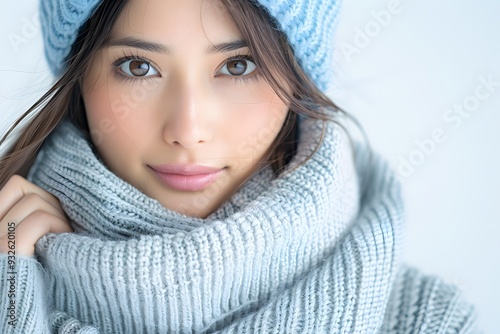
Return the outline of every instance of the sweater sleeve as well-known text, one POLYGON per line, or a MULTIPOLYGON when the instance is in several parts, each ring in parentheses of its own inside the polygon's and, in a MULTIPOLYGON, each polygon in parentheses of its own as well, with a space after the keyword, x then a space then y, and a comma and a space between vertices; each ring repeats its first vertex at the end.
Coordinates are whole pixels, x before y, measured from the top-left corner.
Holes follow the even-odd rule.
POLYGON ((99 333, 95 327, 83 325, 77 320, 60 311, 53 311, 45 292, 45 273, 43 267, 34 256, 17 256, 13 257, 6 254, 0 254, 0 261, 0 333, 7 334, 47 334, 52 333, 95 334, 99 333))
POLYGON ((0 261, 1 278, 0 285, 0 332, 5 334, 16 333, 25 333, 29 334, 34 333, 49 333, 49 328, 47 310, 44 293, 44 273, 43 268, 39 262, 34 257, 22 256, 14 256, 6 254, 0 254, 0 261))
POLYGON ((425 275, 417 269, 407 265, 403 265, 397 275, 388 303, 380 334, 415 333, 466 334, 475 334, 482 333, 478 326, 476 308, 467 302, 457 286, 447 283, 435 276, 425 275))

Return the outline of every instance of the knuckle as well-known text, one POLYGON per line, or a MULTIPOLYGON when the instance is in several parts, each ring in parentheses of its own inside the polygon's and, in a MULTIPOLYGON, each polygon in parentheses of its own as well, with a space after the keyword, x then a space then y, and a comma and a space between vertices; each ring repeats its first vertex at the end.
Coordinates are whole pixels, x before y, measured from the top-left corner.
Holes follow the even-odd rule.
POLYGON ((26 201, 30 204, 34 204, 40 201, 41 197, 37 194, 33 193, 30 193, 24 196, 24 201, 26 201))
POLYGON ((15 174, 11 176, 5 185, 14 186, 19 185, 26 181, 22 176, 15 174))
POLYGON ((50 216, 51 215, 46 212, 42 210, 38 209, 36 210, 35 210, 27 217, 26 217, 25 221, 35 221, 39 222, 42 221, 46 221, 50 216))

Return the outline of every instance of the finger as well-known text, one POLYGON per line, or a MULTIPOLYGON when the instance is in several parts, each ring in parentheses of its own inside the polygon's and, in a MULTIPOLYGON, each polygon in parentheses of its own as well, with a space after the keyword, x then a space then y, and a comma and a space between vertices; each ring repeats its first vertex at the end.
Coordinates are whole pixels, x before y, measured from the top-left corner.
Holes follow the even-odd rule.
POLYGON ((41 237, 48 233, 62 233, 73 232, 69 224, 64 220, 59 217, 43 211, 37 211, 29 215, 29 216, 16 226, 14 233, 15 247, 15 255, 23 255, 32 256, 34 253, 34 246, 41 237))
POLYGON ((50 204, 48 203, 42 198, 36 194, 31 193, 25 196, 19 201, 11 208, 0 222, 0 235, 4 235, 7 231, 7 223, 13 222, 17 225, 28 217, 28 216, 37 211, 44 211, 60 218, 66 220, 66 216, 62 214, 50 204))
POLYGON ((2 219, 13 206, 25 196, 29 194, 35 194, 42 198, 63 214, 65 213, 60 206, 59 201, 52 195, 43 189, 35 185, 22 177, 18 175, 13 175, 0 191, 0 219, 2 219))

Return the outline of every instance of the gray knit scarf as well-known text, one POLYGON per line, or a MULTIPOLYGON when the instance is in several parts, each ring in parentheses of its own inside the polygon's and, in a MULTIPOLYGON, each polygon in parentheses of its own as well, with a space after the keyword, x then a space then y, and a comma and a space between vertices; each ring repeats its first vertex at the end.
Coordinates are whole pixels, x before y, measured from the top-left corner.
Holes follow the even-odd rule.
MULTIPOLYGON (((310 161, 293 171, 274 178, 270 166, 258 172, 215 212, 206 219, 189 217, 167 209, 112 173, 96 155, 90 144, 74 125, 64 120, 45 142, 27 178, 57 196, 77 233, 47 234, 36 243, 36 252, 47 273, 46 291, 51 311, 48 317, 52 331, 62 333, 373 333, 379 331, 398 266, 401 247, 401 230, 403 212, 399 184, 385 161, 375 154, 372 164, 368 158, 368 149, 358 143, 352 148, 345 133, 335 123, 327 123, 324 141, 310 161)), ((294 167, 313 151, 321 134, 323 122, 311 119, 300 119, 298 152, 287 168, 294 167)))

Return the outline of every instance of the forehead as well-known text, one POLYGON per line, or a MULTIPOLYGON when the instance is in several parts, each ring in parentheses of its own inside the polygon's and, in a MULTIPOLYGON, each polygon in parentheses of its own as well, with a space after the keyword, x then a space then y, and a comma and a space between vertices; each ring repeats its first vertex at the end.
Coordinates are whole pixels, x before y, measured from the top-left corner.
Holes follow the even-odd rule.
POLYGON ((148 40, 173 43, 190 41, 194 43, 198 41, 201 35, 213 42, 231 39, 238 39, 241 35, 221 0, 130 0, 115 24, 112 31, 112 37, 121 37, 131 35, 147 37, 148 40))

